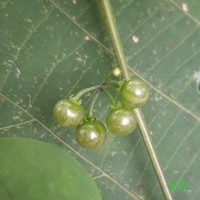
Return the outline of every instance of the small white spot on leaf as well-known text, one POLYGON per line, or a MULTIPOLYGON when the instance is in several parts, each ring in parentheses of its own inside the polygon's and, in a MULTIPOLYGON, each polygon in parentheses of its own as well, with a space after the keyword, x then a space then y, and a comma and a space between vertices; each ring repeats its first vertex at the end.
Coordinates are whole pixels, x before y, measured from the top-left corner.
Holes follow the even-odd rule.
POLYGON ((184 12, 188 12, 188 7, 186 3, 182 3, 182 9, 184 12))
POLYGON ((29 18, 28 18, 24 20, 27 21, 25 22, 32 23, 32 20, 29 18))
POLYGON ((19 116, 12 116, 12 119, 15 121, 19 119, 19 116))
POLYGON ((18 67, 16 69, 16 72, 17 70, 16 75, 17 79, 19 79, 19 77, 21 74, 21 73, 18 67))
POLYGON ((199 85, 200 83, 200 71, 195 71, 193 77, 197 85, 199 85))
POLYGON ((85 35, 84 40, 85 41, 89 41, 90 39, 91 38, 87 35, 85 35))
POLYGON ((79 57, 75 59, 78 61, 81 62, 83 61, 83 59, 79 57))
POLYGON ((139 41, 139 37, 138 37, 134 35, 132 38, 132 39, 134 43, 138 43, 139 41))
POLYGON ((29 108, 32 108, 32 101, 31 96, 32 95, 28 94, 29 100, 29 108))

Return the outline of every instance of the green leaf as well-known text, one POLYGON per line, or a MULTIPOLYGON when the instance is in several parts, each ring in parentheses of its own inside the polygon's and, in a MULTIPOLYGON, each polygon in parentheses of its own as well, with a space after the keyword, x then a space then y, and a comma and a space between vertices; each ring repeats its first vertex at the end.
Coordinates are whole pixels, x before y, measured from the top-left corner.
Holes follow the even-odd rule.
MULTIPOLYGON (((54 104, 60 99, 76 93, 81 89, 99 84, 116 65, 115 59, 111 50, 111 46, 100 17, 96 1, 88 0, 43 0, 2 0, 0 4, 0 39, 0 132, 1 136, 26 137, 53 143, 68 151, 85 166, 99 187, 103 199, 130 200, 137 199, 162 200, 163 197, 150 161, 138 129, 132 134, 126 137, 116 137, 108 133, 106 143, 96 151, 87 151, 78 146, 75 140, 74 129, 64 129, 57 126, 54 122, 52 111, 54 104)), ((200 117, 199 88, 200 29, 200 3, 196 0, 150 0, 111 0, 117 23, 125 52, 132 74, 141 78, 152 88, 150 98, 143 110, 160 162, 165 174, 167 182, 173 185, 179 182, 179 187, 172 193, 173 199, 200 199, 200 194, 199 190, 200 180, 199 166, 200 160, 199 139, 200 141, 199 126, 200 117), (183 182, 188 190, 180 189, 183 182)), ((108 109, 108 100, 102 95, 95 107, 94 116, 104 122, 108 109)), ((82 99, 84 107, 87 110, 91 96, 82 99)))
POLYGON ((13 138, 0 138, 0 158, 1 162, 0 169, 0 199, 8 200, 13 199, 18 200, 27 199, 31 200, 40 199, 56 200, 54 199, 64 200, 68 199, 93 200, 100 200, 101 198, 95 184, 90 178, 83 167, 72 157, 66 152, 54 145, 31 139, 13 138))

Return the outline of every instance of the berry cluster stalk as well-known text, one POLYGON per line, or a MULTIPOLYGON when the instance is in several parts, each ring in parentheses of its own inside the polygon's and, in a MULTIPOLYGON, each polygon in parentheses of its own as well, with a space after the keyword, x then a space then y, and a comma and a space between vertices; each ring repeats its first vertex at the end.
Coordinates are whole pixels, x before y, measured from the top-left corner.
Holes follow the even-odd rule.
POLYGON ((100 90, 96 91, 96 92, 93 97, 90 107, 89 111, 88 118, 92 118, 93 116, 93 109, 96 102, 99 96, 100 92, 100 90))
MULTIPOLYGON (((122 47, 115 20, 110 2, 110 0, 98 0, 99 5, 101 13, 105 22, 108 34, 109 34, 113 47, 115 55, 117 62, 123 73, 125 79, 128 80, 130 79, 128 68, 125 57, 124 52, 122 47)), ((163 173, 161 168, 157 157, 153 146, 149 136, 148 130, 142 111, 138 108, 134 110, 140 128, 143 139, 152 163, 154 169, 161 187, 164 196, 166 200, 172 200, 172 198, 163 173)))
POLYGON ((73 99, 77 101, 79 101, 82 96, 90 92, 99 88, 100 87, 98 84, 97 86, 93 86, 88 88, 86 88, 80 91, 74 96, 72 96, 73 99))

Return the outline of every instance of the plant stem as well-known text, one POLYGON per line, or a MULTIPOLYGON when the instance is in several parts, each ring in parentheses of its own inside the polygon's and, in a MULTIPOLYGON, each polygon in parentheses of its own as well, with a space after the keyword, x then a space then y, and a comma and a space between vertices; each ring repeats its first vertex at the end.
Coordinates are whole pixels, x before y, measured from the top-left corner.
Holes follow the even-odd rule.
POLYGON ((109 84, 111 83, 106 81, 111 77, 112 73, 109 73, 106 77, 105 79, 101 84, 97 85, 87 88, 81 90, 74 96, 72 96, 73 99, 77 101, 79 101, 81 97, 89 92, 91 92, 91 91, 99 89, 105 87, 109 84))
POLYGON ((129 73, 123 49, 122 50, 121 45, 120 38, 118 32, 116 28, 116 24, 113 13, 112 12, 112 8, 109 0, 98 0, 99 5, 101 13, 103 17, 103 19, 106 23, 107 29, 107 31, 110 36, 113 35, 110 38, 113 45, 114 53, 115 53, 117 62, 122 71, 124 76, 127 80, 130 79, 129 73))
POLYGON ((108 98, 114 107, 115 105, 116 107, 117 103, 116 101, 110 93, 104 89, 103 90, 103 91, 108 98))
POLYGON ((94 90, 98 89, 100 86, 98 85, 94 86, 91 87, 87 88, 86 88, 78 92, 73 98, 74 99, 77 101, 80 100, 81 97, 87 93, 94 90))
POLYGON ((90 106, 89 111, 88 118, 92 118, 93 116, 93 110, 95 103, 97 100, 99 96, 100 92, 100 90, 97 90, 99 91, 95 91, 97 92, 95 93, 90 106))
POLYGON ((172 198, 167 184, 163 173, 161 168, 153 146, 149 136, 147 126, 145 122, 143 114, 141 110, 142 109, 134 109, 134 111, 138 121, 138 124, 142 133, 142 135, 145 145, 147 149, 152 163, 158 179, 162 190, 165 198, 167 200, 172 200, 172 198))
MULTIPOLYGON (((99 6, 104 20, 106 24, 107 30, 111 40, 114 50, 115 55, 117 62, 123 73, 126 80, 130 79, 129 73, 125 57, 121 43, 116 24, 112 9, 112 7, 110 3, 110 0, 98 0, 99 6)), ((157 157, 151 141, 149 135, 147 126, 143 115, 141 109, 137 108, 138 109, 134 109, 141 132, 144 142, 151 160, 154 169, 161 187, 164 196, 166 200, 172 200, 172 198, 161 168, 157 157)))

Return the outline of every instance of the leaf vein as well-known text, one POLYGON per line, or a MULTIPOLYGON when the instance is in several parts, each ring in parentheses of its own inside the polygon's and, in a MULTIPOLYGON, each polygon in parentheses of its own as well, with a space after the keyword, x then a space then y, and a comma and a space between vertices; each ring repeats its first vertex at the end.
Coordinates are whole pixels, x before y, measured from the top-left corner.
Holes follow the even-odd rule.
POLYGON ((49 1, 54 5, 55 9, 56 8, 62 13, 69 19, 81 30, 85 33, 91 38, 98 44, 105 49, 105 50, 113 55, 112 51, 109 49, 104 45, 100 42, 99 41, 97 38, 90 33, 82 26, 74 19, 65 11, 60 7, 59 6, 57 3, 52 0, 49 1))
POLYGON ((173 0, 169 0, 172 4, 176 6, 177 8, 183 12, 183 14, 193 21, 199 26, 200 26, 200 21, 199 21, 195 18, 188 12, 184 12, 182 8, 175 2, 173 0))
POLYGON ((31 122, 35 121, 35 119, 33 119, 23 122, 11 125, 4 127, 0 127, 0 131, 3 130, 8 129, 19 126, 27 124, 31 122))
POLYGON ((2 83, 2 88, 1 86, 0 91, 2 91, 4 87, 9 76, 12 69, 15 64, 15 63, 18 59, 21 52, 25 47, 26 43, 29 41, 33 34, 34 33, 38 30, 38 29, 46 20, 52 12, 54 10, 50 10, 47 14, 34 28, 29 30, 28 34, 25 38, 23 42, 21 44, 17 51, 16 56, 15 54, 13 61, 12 59, 12 63, 8 71, 5 79, 3 85, 2 83))

